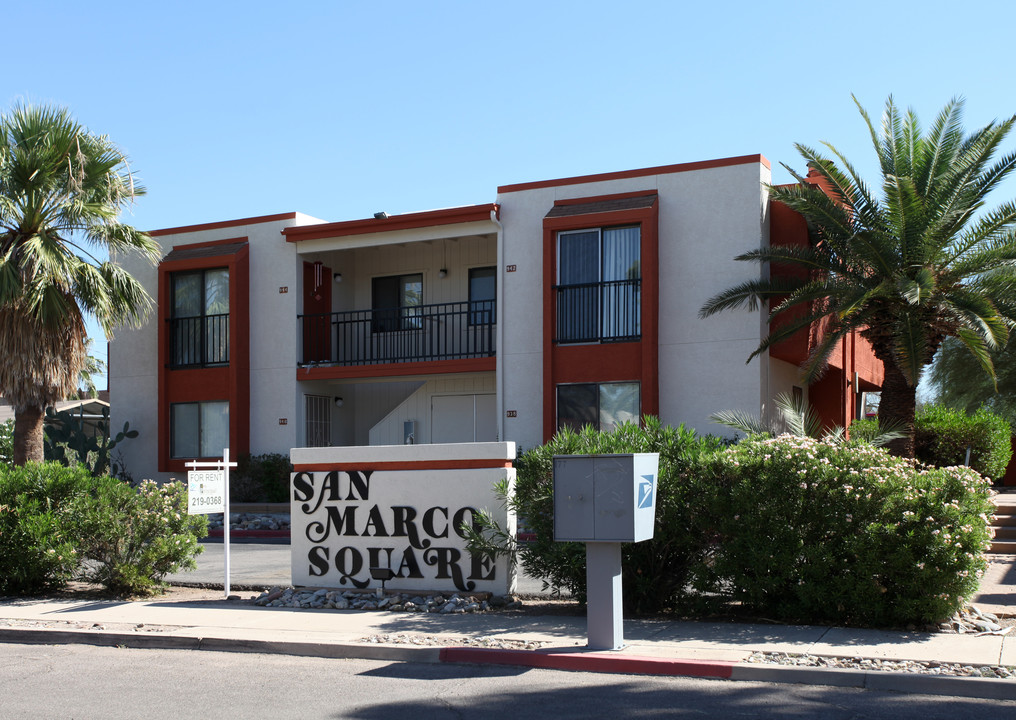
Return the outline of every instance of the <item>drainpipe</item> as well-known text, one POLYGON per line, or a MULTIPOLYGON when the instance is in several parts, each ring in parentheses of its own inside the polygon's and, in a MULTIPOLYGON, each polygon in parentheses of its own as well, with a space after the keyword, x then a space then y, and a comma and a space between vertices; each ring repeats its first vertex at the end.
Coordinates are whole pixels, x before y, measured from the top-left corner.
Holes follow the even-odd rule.
POLYGON ((506 440, 504 427, 505 413, 504 402, 505 396, 503 360, 504 336, 504 298, 505 294, 504 265, 503 226, 497 217, 498 210, 491 210, 491 220, 498 227, 497 236, 496 315, 497 330, 495 336, 496 349, 495 360, 496 410, 498 414, 497 425, 498 439, 503 442, 506 440))

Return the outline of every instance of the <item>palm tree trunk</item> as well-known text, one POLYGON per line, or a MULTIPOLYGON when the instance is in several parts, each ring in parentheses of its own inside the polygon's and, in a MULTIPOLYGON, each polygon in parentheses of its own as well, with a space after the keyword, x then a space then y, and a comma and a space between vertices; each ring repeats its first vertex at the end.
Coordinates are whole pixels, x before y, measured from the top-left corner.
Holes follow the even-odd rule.
POLYGON ((887 449, 894 455, 906 458, 913 458, 915 454, 915 434, 916 388, 908 383, 902 373, 891 362, 884 362, 884 376, 878 413, 879 423, 899 426, 900 430, 906 433, 905 437, 888 442, 887 449))
POLYGON ((19 411, 15 409, 15 421, 13 441, 14 465, 21 466, 31 461, 42 462, 44 458, 43 436, 44 412, 42 408, 29 406, 19 411))

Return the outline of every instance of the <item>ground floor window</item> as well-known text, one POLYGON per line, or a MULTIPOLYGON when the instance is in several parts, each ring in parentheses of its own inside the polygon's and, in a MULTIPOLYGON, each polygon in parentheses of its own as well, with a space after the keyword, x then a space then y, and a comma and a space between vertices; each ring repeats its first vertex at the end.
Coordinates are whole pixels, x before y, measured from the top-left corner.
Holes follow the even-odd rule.
POLYGON ((223 449, 229 445, 229 403, 225 401, 178 403, 170 405, 170 457, 175 458, 204 458, 221 457, 223 449))
POLYGON ((591 425, 601 431, 611 431, 617 426, 627 421, 637 422, 640 416, 640 384, 636 382, 619 382, 615 383, 586 383, 557 385, 557 427, 578 430, 587 425, 591 425))
POLYGON ((306 447, 326 447, 331 445, 331 408, 334 402, 339 399, 326 396, 305 395, 305 423, 306 447))

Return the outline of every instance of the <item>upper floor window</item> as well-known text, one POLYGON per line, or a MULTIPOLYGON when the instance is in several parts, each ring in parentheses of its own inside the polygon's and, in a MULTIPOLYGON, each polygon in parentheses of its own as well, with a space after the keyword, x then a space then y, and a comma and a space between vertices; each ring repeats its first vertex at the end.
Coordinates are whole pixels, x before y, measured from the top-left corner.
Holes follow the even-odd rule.
POLYGON ((610 228, 599 228, 558 233, 558 283, 555 287, 557 302, 556 341, 569 343, 627 341, 640 339, 641 333, 641 279, 640 256, 641 235, 639 226, 610 228))
POLYGON ((372 284, 372 332, 389 332, 399 330, 413 330, 422 328, 422 319, 421 315, 423 274, 409 274, 374 278, 372 284))
POLYGON ((489 325, 495 323, 494 313, 496 305, 496 267, 480 267, 469 269, 469 325, 489 325))
POLYGON ((229 274, 226 268, 211 269, 172 273, 171 278, 171 294, 172 312, 170 320, 170 364, 175 367, 225 365, 229 363, 229 274))

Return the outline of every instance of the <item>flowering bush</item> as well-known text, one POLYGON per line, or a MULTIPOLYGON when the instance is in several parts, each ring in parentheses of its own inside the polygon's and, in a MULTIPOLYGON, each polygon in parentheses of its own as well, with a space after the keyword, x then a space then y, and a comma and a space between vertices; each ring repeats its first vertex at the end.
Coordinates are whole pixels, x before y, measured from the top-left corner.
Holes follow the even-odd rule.
POLYGON ((81 467, 67 468, 55 463, 29 463, 22 467, 0 466, 0 594, 31 594, 61 586, 72 577, 78 565, 78 557, 73 536, 68 533, 61 509, 69 497, 86 491, 93 481, 91 475, 81 467))
POLYGON ((535 540, 517 546, 491 522, 489 515, 482 515, 477 532, 464 528, 471 536, 470 549, 479 553, 519 553, 528 574, 544 579, 549 586, 565 589, 584 601, 586 590, 586 552, 584 544, 554 542, 553 455, 654 452, 660 454, 654 538, 647 542, 624 544, 622 565, 625 609, 635 613, 655 612, 676 607, 685 609, 698 603, 695 587, 711 545, 711 537, 700 530, 701 516, 709 504, 705 499, 712 491, 709 481, 696 471, 701 458, 724 447, 722 441, 714 437, 697 437, 693 430, 662 425, 657 418, 645 417, 643 427, 627 422, 611 433, 600 433, 588 427, 577 433, 562 429, 549 443, 527 452, 516 462, 517 476, 514 493, 507 501, 523 525, 535 534, 535 540))
POLYGON ((883 626, 940 620, 954 612, 975 589, 985 566, 983 552, 990 541, 989 519, 993 510, 989 481, 966 467, 921 469, 882 450, 862 444, 836 445, 801 437, 783 436, 773 439, 750 439, 719 454, 712 460, 710 470, 718 485, 713 510, 721 539, 713 568, 715 586, 753 612, 784 619, 883 626))
POLYGON ((203 515, 187 515, 187 488, 179 481, 161 485, 145 479, 136 490, 122 482, 108 477, 97 478, 91 493, 74 499, 69 509, 79 541, 79 553, 86 560, 84 577, 118 594, 148 594, 162 587, 164 575, 183 569, 195 568, 194 556, 203 550, 197 540, 207 534, 207 518, 203 515))

